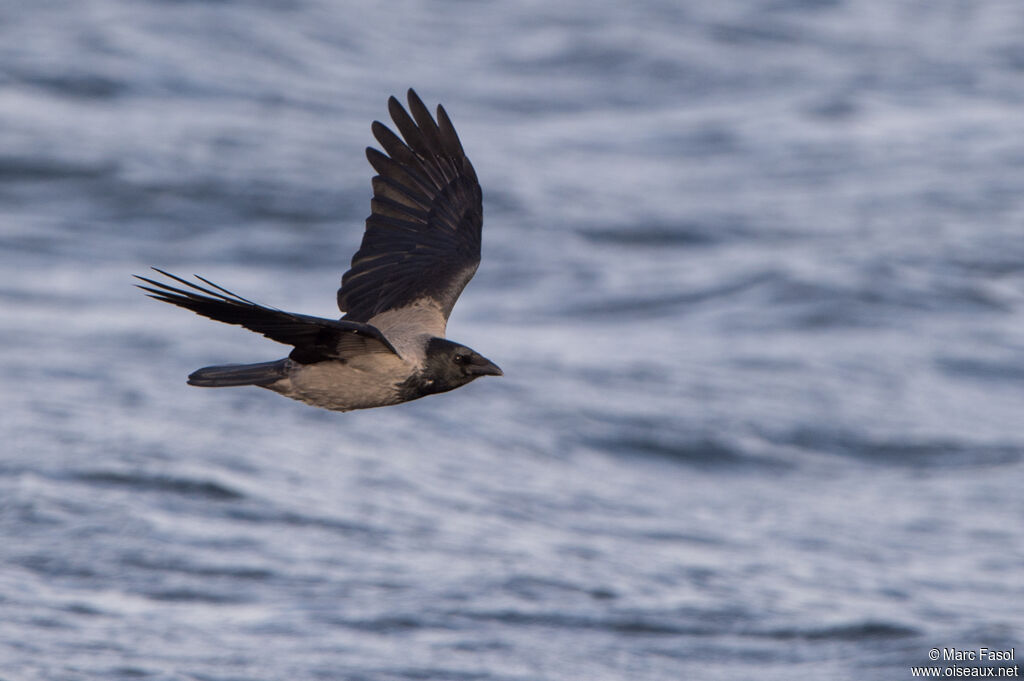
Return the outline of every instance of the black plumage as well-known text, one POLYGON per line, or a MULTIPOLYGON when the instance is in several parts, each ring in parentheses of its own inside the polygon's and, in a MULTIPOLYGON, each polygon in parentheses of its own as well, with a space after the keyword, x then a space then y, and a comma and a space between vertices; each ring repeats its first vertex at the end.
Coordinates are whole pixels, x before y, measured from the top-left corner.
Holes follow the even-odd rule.
POLYGON ((227 290, 197 275, 197 278, 216 290, 202 287, 157 268, 152 269, 205 295, 201 295, 140 276, 136 277, 152 286, 138 286, 148 292, 150 297, 189 309, 203 316, 226 323, 240 325, 278 342, 296 347, 292 355, 300 354, 307 363, 331 359, 344 359, 346 347, 355 352, 384 352, 397 353, 380 331, 371 325, 349 321, 333 320, 292 313, 259 305, 227 290), (355 335, 359 340, 342 342, 355 335))
POLYGON ((374 193, 363 239, 338 292, 338 305, 347 320, 366 321, 386 310, 400 308, 426 297, 437 302, 446 320, 459 295, 479 266, 482 222, 482 193, 475 172, 443 107, 438 107, 438 124, 411 89, 408 97, 412 118, 393 96, 389 101, 389 111, 405 142, 383 124, 375 120, 371 129, 386 154, 368 147, 367 158, 378 174, 372 181, 374 193))

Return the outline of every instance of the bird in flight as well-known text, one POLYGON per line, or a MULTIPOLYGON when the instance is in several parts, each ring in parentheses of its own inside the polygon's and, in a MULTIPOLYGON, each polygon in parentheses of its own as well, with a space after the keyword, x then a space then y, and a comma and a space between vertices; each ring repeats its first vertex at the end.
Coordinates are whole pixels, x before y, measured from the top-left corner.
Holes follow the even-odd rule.
POLYGON ((147 295, 218 321, 242 326, 293 348, 287 358, 254 364, 230 364, 200 368, 187 378, 190 385, 206 387, 258 386, 317 407, 343 411, 393 405, 458 388, 481 376, 502 376, 502 369, 470 348, 445 338, 447 320, 462 290, 476 272, 481 256, 482 192, 473 167, 444 108, 438 105, 436 122, 418 95, 408 90, 408 113, 394 96, 389 99, 389 112, 401 137, 377 120, 371 129, 384 152, 368 147, 365 155, 378 174, 372 179, 373 196, 362 242, 342 280, 336 299, 344 315, 338 320, 302 315, 260 305, 196 275, 202 285, 153 269, 184 288, 141 276, 147 295))

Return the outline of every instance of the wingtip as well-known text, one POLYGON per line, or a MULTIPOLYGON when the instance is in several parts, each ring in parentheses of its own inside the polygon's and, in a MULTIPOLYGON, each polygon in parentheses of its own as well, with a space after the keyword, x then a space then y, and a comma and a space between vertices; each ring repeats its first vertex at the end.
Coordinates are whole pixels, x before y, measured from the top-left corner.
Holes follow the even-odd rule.
MULTIPOLYGON (((139 275, 133 273, 131 276, 136 279, 152 284, 156 283, 151 279, 145 276, 139 275)), ((150 269, 166 276, 170 276, 161 270, 151 265, 150 269)))
POLYGON ((153 286, 160 287, 160 283, 148 278, 137 275, 132 276, 148 285, 136 284, 134 286, 143 290, 152 291, 157 291, 157 289, 152 288, 153 286))
POLYGON ((153 266, 152 265, 150 269, 151 269, 156 272, 165 276, 172 278, 177 279, 175 276, 157 267, 153 266))

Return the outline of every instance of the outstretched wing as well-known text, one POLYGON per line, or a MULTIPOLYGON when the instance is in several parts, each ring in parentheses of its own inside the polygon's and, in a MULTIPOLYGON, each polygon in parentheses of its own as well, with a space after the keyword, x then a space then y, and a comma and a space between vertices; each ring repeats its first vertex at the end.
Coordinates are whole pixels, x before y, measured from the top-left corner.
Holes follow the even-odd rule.
POLYGON ((379 174, 372 179, 374 194, 361 246, 353 258, 351 268, 343 277, 337 298, 345 320, 365 322, 384 312, 412 307, 433 309, 437 319, 429 324, 443 331, 454 304, 479 265, 482 221, 482 194, 476 174, 443 107, 438 106, 436 123, 415 91, 408 90, 409 115, 394 96, 389 99, 389 112, 404 141, 377 120, 371 128, 385 153, 368 147, 366 157, 379 174))
POLYGON ((296 347, 289 357, 302 363, 311 363, 328 359, 344 359, 353 355, 371 352, 398 353, 377 328, 370 325, 351 321, 339 321, 292 313, 262 306, 241 297, 197 275, 198 279, 212 288, 203 287, 153 267, 157 272, 192 289, 192 291, 179 288, 141 276, 135 276, 150 286, 138 286, 149 293, 150 297, 182 307, 214 320, 242 326, 278 342, 296 347))

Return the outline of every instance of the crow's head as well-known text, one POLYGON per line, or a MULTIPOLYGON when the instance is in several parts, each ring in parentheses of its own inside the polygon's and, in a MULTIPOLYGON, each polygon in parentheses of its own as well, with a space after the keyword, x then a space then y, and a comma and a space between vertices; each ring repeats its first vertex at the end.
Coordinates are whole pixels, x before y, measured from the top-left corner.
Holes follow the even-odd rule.
POLYGON ((442 338, 432 338, 427 345, 425 366, 419 377, 419 382, 424 394, 443 392, 457 388, 468 383, 481 376, 500 376, 504 374, 497 365, 468 347, 442 338))

